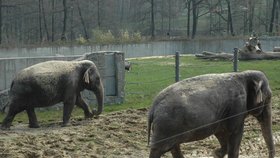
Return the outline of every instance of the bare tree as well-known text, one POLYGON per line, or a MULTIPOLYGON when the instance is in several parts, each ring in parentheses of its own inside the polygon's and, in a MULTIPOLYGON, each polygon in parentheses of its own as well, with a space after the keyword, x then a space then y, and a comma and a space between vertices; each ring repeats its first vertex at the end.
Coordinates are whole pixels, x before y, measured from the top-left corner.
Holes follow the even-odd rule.
POLYGON ((2 44, 2 0, 0 0, 0 44, 2 44))
POLYGON ((150 36, 153 38, 158 35, 166 35, 168 31, 173 36, 178 36, 186 34, 189 38, 194 38, 199 35, 209 34, 214 35, 224 35, 223 33, 227 31, 227 35, 235 35, 247 34, 255 31, 261 34, 265 32, 275 32, 279 31, 279 14, 280 0, 237 0, 233 1, 227 0, 118 0, 85 0, 81 1, 75 0, 63 0, 59 1, 55 0, 26 0, 22 1, 16 0, 0 0, 0 43, 8 43, 18 41, 23 43, 33 44, 39 41, 49 40, 53 42, 57 39, 66 40, 68 33, 70 41, 70 30, 71 32, 71 41, 76 39, 78 35, 82 34, 85 39, 90 38, 91 35, 89 30, 97 29, 106 30, 110 30, 114 35, 118 35, 121 30, 135 31, 140 31, 143 36, 150 36), (12 5, 17 7, 11 10, 12 5))
POLYGON ((226 0, 227 4, 228 12, 227 27, 228 33, 230 29, 230 31, 231 35, 234 36, 233 23, 232 18, 231 7, 230 0, 226 0))
POLYGON ((100 13, 100 0, 97 0, 97 18, 98 28, 102 27, 101 26, 101 22, 100 13))
POLYGON ((50 38, 49 35, 49 31, 48 30, 46 17, 45 12, 44 2, 43 1, 45 0, 41 0, 41 9, 42 7, 41 11, 43 18, 44 26, 47 38, 47 40, 48 42, 50 38))
POLYGON ((191 0, 192 4, 192 19, 193 17, 192 21, 193 19, 192 26, 192 34, 191 38, 194 39, 196 35, 198 20, 199 16, 198 15, 198 8, 199 4, 204 0, 191 0))
POLYGON ((190 26, 191 12, 191 0, 186 0, 185 4, 187 9, 187 36, 190 37, 190 26))
POLYGON ((40 42, 44 41, 43 40, 42 25, 42 19, 41 21, 42 17, 41 17, 42 15, 41 11, 42 13, 41 8, 41 1, 43 0, 38 0, 38 13, 39 11, 38 15, 39 27, 39 34, 40 42))
POLYGON ((275 16, 277 5, 278 2, 279 4, 279 0, 273 0, 272 10, 271 14, 271 18, 270 23, 269 32, 272 33, 273 31, 274 22, 275 16))
POLYGON ((77 6, 80 19, 83 27, 84 33, 84 37, 87 41, 89 38, 89 37, 85 24, 81 11, 80 6, 78 0, 75 1, 77 6))
POLYGON ((277 8, 275 12, 275 31, 278 32, 279 32, 279 14, 280 4, 280 0, 279 0, 277 4, 277 8))
POLYGON ((68 0, 63 0, 63 11, 64 15, 63 22, 63 28, 61 36, 61 40, 64 41, 66 40, 66 33, 67 19, 67 3, 66 5, 67 1, 68 0))
POLYGON ((154 12, 154 4, 155 6, 154 0, 151 0, 151 27, 150 25, 151 33, 151 38, 154 39, 155 37, 155 27, 154 12))
POLYGON ((51 39, 53 43, 54 41, 55 28, 54 24, 55 14, 55 0, 52 0, 51 5, 52 12, 51 13, 51 39))
POLYGON ((252 33, 253 31, 253 26, 254 16, 255 4, 255 0, 248 0, 248 5, 249 11, 248 15, 249 13, 248 18, 249 25, 248 23, 248 29, 249 33, 252 33))

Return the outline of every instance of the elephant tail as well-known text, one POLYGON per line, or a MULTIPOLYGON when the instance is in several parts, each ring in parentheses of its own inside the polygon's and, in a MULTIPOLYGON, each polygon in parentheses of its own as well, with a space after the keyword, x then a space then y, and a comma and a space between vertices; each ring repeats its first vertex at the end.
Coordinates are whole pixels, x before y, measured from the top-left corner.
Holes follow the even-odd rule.
POLYGON ((10 86, 10 90, 13 86, 14 84, 14 82, 13 80, 10 86))
POLYGON ((150 140, 151 126, 151 125, 153 121, 153 110, 149 110, 151 111, 148 113, 148 145, 149 147, 150 140))

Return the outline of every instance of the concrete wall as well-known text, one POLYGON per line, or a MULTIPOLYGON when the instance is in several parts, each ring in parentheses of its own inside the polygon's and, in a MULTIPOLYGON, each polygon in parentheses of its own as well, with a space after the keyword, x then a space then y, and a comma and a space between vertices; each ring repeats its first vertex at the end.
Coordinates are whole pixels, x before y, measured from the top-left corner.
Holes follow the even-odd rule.
MULTIPOLYGON (((226 52, 230 53, 233 52, 233 48, 241 48, 245 43, 246 39, 203 39, 199 40, 195 40, 173 41, 161 41, 145 43, 137 44, 130 44, 108 45, 98 45, 84 46, 54 47, 26 48, 0 49, 0 58, 15 57, 27 57, 50 56, 58 56, 81 55, 86 52, 109 51, 115 50, 125 52, 125 58, 153 56, 170 55, 177 51, 184 53, 188 53, 193 54, 200 53, 203 51, 222 52, 226 52)), ((263 51, 272 51, 274 46, 280 46, 280 37, 268 37, 264 38, 260 38, 262 45, 263 51)))
MULTIPOLYGON (((104 85, 105 92, 105 103, 119 103, 123 102, 124 98, 124 76, 125 72, 124 65, 124 52, 114 52, 103 52, 91 53, 83 55, 84 56, 79 55, 63 57, 50 56, 46 57, 35 57, 5 58, 0 59, 0 111, 7 103, 7 96, 8 92, 7 89, 9 89, 12 80, 18 71, 29 66, 45 61, 52 60, 73 60, 79 58, 90 60, 94 62, 98 68, 104 85)), ((91 104, 95 104, 95 99, 93 93, 86 90, 83 93, 83 97, 91 104)))

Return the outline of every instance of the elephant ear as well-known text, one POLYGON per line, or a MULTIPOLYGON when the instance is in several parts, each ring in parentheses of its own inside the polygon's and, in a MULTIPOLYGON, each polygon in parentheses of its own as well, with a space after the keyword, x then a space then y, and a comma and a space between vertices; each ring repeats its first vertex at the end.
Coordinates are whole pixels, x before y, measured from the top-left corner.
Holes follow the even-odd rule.
POLYGON ((254 88, 256 96, 256 103, 258 104, 262 102, 263 101, 262 90, 261 89, 263 82, 262 80, 258 82, 256 81, 254 81, 254 85, 255 87, 254 88))
POLYGON ((83 77, 86 84, 89 84, 90 81, 89 76, 89 70, 88 68, 84 74, 84 77, 83 77))

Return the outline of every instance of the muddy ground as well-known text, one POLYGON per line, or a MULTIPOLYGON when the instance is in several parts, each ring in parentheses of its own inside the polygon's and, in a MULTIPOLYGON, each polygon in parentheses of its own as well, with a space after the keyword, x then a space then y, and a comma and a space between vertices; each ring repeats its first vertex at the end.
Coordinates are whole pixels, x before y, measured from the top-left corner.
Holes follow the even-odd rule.
MULTIPOLYGON (((38 129, 29 129, 26 124, 21 124, 11 127, 11 130, 7 131, 0 131, 0 158, 20 158, 24 157, 29 158, 39 158, 44 157, 63 158, 67 157, 76 158, 90 157, 95 158, 126 158, 137 158, 148 157, 149 149, 147 146, 147 109, 139 109, 137 110, 128 110, 110 113, 102 115, 97 119, 88 120, 84 120, 81 118, 72 119, 72 126, 62 128, 59 124, 55 123, 44 124, 38 129)), ((258 125, 254 118, 249 117, 246 121, 246 127, 242 142, 241 155, 247 157, 265 157, 267 154, 267 150, 258 125)), ((183 145, 183 150, 186 157, 204 157, 211 156, 212 150, 218 147, 218 142, 213 136, 202 141, 194 142, 183 145)), ((280 157, 280 131, 275 130, 274 132, 276 147, 276 156, 280 157)), ((280 121, 280 110, 274 110, 274 114, 273 122, 274 126, 279 125, 280 121)), ((171 157, 169 153, 164 156, 167 157, 171 157)))

